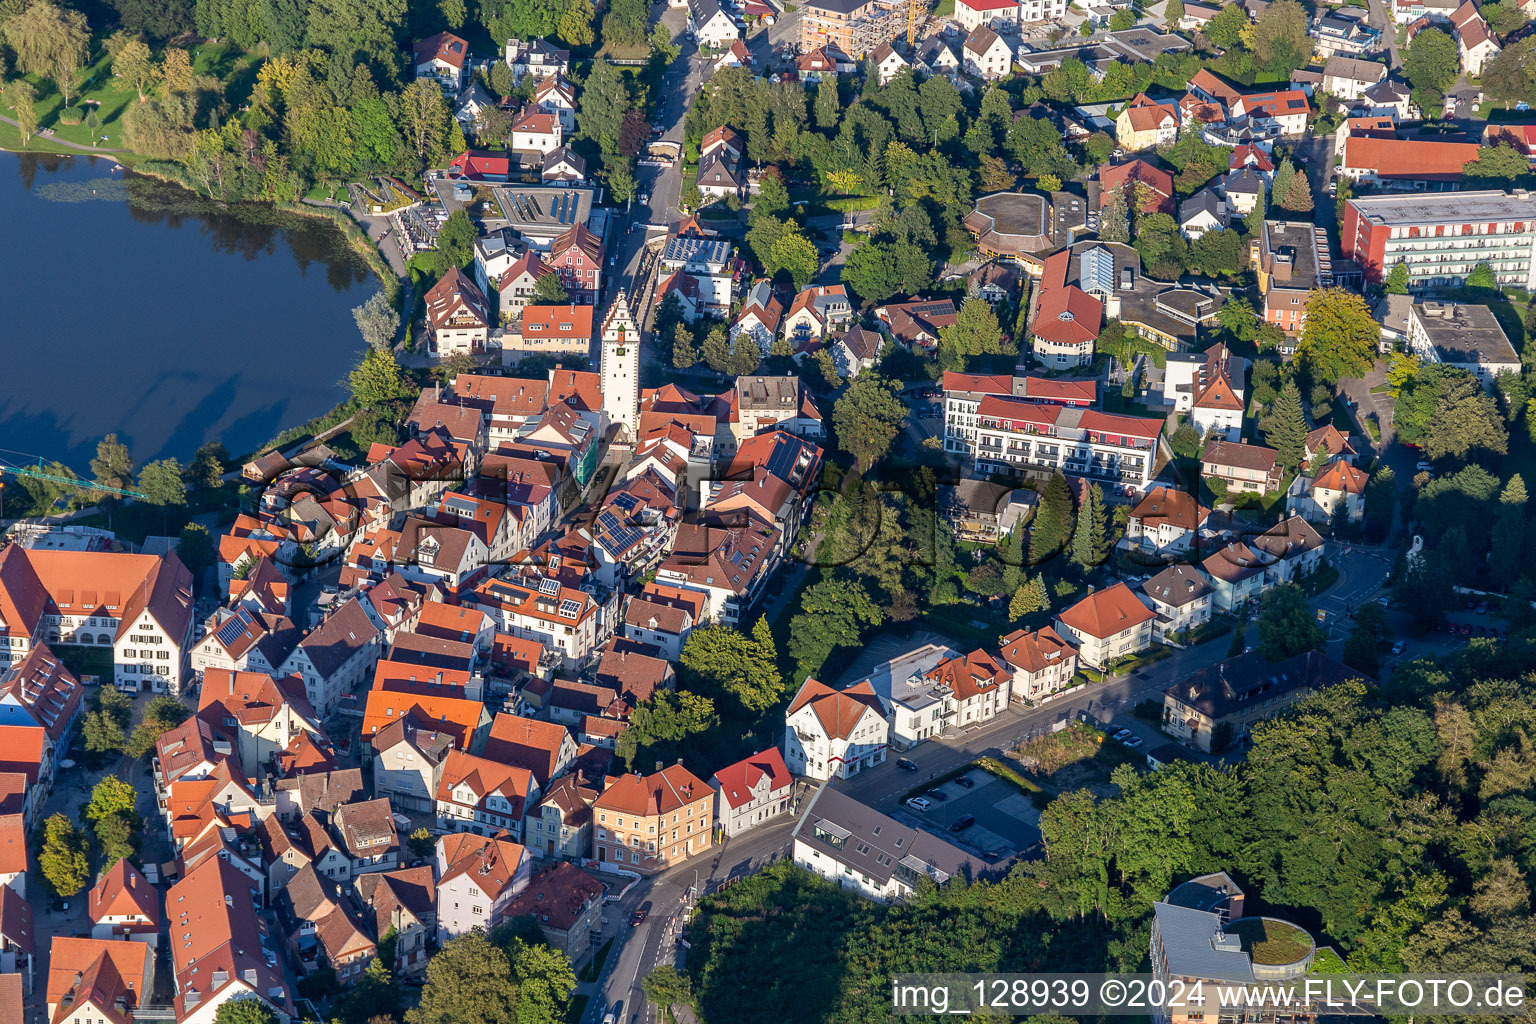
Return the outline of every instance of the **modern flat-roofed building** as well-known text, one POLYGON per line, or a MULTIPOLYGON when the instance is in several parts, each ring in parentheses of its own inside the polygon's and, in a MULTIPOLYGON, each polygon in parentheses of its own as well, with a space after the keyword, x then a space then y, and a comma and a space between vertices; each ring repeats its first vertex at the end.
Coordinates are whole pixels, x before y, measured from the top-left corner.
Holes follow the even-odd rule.
POLYGON ((983 473, 1056 470, 1114 484, 1144 488, 1152 478, 1162 420, 1103 413, 1097 410, 1038 404, 1019 399, 987 395, 977 406, 975 441, 969 446, 975 467, 983 473))
POLYGON ((1326 233, 1310 222, 1266 221, 1255 248, 1255 262, 1260 292, 1264 300, 1264 319, 1290 333, 1298 332, 1304 324, 1306 301, 1311 290, 1330 286, 1332 282, 1331 263, 1326 233))
POLYGON ((1510 285, 1526 289, 1536 288, 1536 196, 1523 192, 1484 190, 1446 193, 1429 202, 1421 196, 1378 195, 1352 198, 1346 202, 1341 230, 1341 252, 1360 266, 1367 281, 1381 281, 1399 262, 1408 266, 1410 290, 1461 284, 1479 263, 1487 263, 1501 286, 1510 285))
POLYGON ((1408 349, 1425 362, 1441 363, 1471 372, 1487 387, 1491 387, 1496 376, 1501 373, 1520 373, 1520 358, 1488 306, 1435 302, 1413 304, 1409 317, 1408 349))
POLYGON ((882 43, 890 40, 906 26, 905 8, 887 0, 812 0, 803 7, 800 42, 803 52, 831 45, 856 59, 872 51, 882 43))
POLYGON ((1052 247, 1052 210, 1050 202, 1045 196, 1037 194, 1004 192, 982 197, 975 203, 975 208, 964 220, 964 225, 977 239, 978 249, 984 256, 1018 260, 1026 254, 1039 252, 1052 247))

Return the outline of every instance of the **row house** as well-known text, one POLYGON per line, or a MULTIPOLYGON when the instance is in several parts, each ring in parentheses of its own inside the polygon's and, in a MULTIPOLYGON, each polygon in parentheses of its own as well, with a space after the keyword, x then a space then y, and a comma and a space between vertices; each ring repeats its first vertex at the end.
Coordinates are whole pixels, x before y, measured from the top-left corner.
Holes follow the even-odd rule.
POLYGON ((782 816, 790 810, 793 779, 778 748, 772 747, 718 770, 709 782, 716 795, 714 810, 715 821, 724 837, 735 836, 782 816))
POLYGON ((229 608, 218 608, 207 622, 203 638, 196 642, 190 653, 190 666, 194 680, 216 670, 274 673, 287 659, 302 638, 300 629, 285 615, 254 610, 246 605, 229 608))
MULTIPOLYGON (((161 918, 160 893, 128 859, 122 858, 106 871, 89 891, 88 912, 92 922, 91 938, 101 940, 129 940, 143 943, 152 948, 157 948, 161 918)), ((0 908, 0 924, 4 919, 3 908, 0 908)))
POLYGON ((490 616, 498 631, 541 643, 545 648, 557 652, 566 670, 573 670, 586 662, 607 638, 614 624, 605 622, 604 607, 593 592, 569 587, 552 577, 540 577, 531 574, 510 579, 488 579, 477 586, 463 598, 467 604, 477 607, 490 616))
POLYGON ((214 1024, 220 1006, 233 999, 256 999, 274 1014, 279 1024, 289 1024, 294 1012, 289 985, 279 962, 280 941, 269 934, 252 881, 229 863, 216 857, 204 861, 166 891, 165 907, 174 979, 174 1008, 178 1024, 214 1024))
POLYGON ((306 695, 316 715, 322 719, 336 709, 348 695, 355 694, 371 675, 382 652, 383 634, 373 623, 356 598, 352 598, 331 614, 299 643, 278 670, 281 675, 298 675, 303 681, 306 695))
POLYGON ((418 979, 424 977, 429 957, 429 947, 436 942, 436 885, 431 864, 423 864, 419 866, 364 874, 354 881, 354 889, 363 907, 373 917, 373 934, 379 936, 394 935, 394 963, 386 965, 396 977, 418 979))
POLYGON ((560 776, 543 788, 540 798, 529 809, 525 818, 525 836, 528 849, 537 857, 567 860, 583 860, 590 857, 593 847, 592 806, 598 795, 597 790, 583 784, 579 775, 573 773, 560 776))
POLYGON ((104 1021, 126 1022, 134 1011, 148 1006, 153 995, 154 955, 146 943, 55 935, 52 939, 45 1002, 48 1020, 54 1024, 99 1024, 104 1021))
POLYGON ((204 719, 213 729, 222 731, 234 738, 240 764, 249 772, 274 769, 280 754, 302 735, 325 738, 319 717, 307 698, 303 682, 298 676, 290 675, 277 678, 263 672, 238 672, 219 669, 206 672, 199 695, 198 717, 204 719))
MULTIPOLYGON (((568 294, 574 299, 591 304, 602 291, 603 244, 601 239, 584 225, 576 224, 555 238, 544 257, 544 263, 555 270, 568 294)), ((590 323, 587 337, 591 336, 590 323)))
POLYGON ((377 954, 377 944, 369 936, 351 898, 340 883, 320 877, 311 866, 306 866, 287 881, 278 901, 279 919, 286 927, 288 950, 306 978, 327 967, 334 972, 337 982, 345 988, 358 980, 377 954))
POLYGON ((593 804, 594 828, 593 844, 597 861, 624 867, 645 875, 654 874, 710 849, 713 843, 715 790, 678 763, 647 776, 636 773, 611 779, 593 804))
POLYGON ((1278 452, 1274 449, 1259 445, 1216 439, 1207 444, 1201 455, 1202 476, 1211 480, 1220 480, 1228 493, 1270 493, 1278 490, 1283 480, 1283 468, 1278 461, 1278 452))
POLYGON ((488 837, 469 832, 455 832, 439 836, 435 852, 437 924, 439 944, 477 928, 491 930, 509 918, 508 909, 516 895, 528 886, 531 874, 531 859, 525 848, 505 835, 488 837))
POLYGON ((707 619, 707 595, 700 591, 651 582, 645 585, 641 593, 629 597, 625 606, 623 625, 623 637, 656 648, 662 657, 674 662, 680 659, 683 646, 695 626, 707 619))
POLYGON ((577 746, 568 729, 557 723, 501 712, 493 720, 483 753, 485 758, 505 766, 526 770, 534 780, 533 791, 549 786, 551 782, 571 769, 577 756, 577 746))
POLYGON ((787 708, 784 746, 786 765, 797 775, 821 781, 836 777, 850 778, 861 770, 885 762, 889 728, 882 704, 872 685, 864 681, 839 692, 813 678, 806 679, 787 708))
POLYGON ((524 814, 527 808, 539 795, 539 785, 527 769, 508 765, 457 750, 450 750, 441 765, 435 803, 438 827, 446 831, 477 833, 488 837, 505 833, 517 842, 522 842, 524 814))
POLYGON ((571 963, 580 963, 592 947, 592 936, 601 934, 606 885, 591 874, 572 864, 563 863, 550 866, 533 876, 527 888, 517 895, 507 911, 508 917, 530 917, 535 920, 545 941, 551 948, 563 951, 571 963))
POLYGON ((826 435, 822 415, 809 394, 802 388, 799 376, 753 376, 736 377, 734 389, 720 398, 729 400, 731 444, 729 451, 720 453, 734 459, 737 455, 739 447, 752 437, 781 430, 798 437, 819 440, 826 435))
MULTIPOLYGON (((433 721, 426 712, 416 713, 414 705, 398 715, 389 714, 384 725, 374 724, 375 732, 365 728, 364 735, 374 750, 372 769, 375 793, 388 799, 393 807, 405 813, 420 813, 435 810, 440 767, 450 751, 458 749, 464 736, 473 737, 481 716, 479 711, 474 711, 474 721, 447 727, 447 723, 433 721)), ((462 710, 466 719, 470 710, 467 700, 462 710)))
POLYGON ((84 716, 84 687, 45 644, 39 643, 21 658, 0 669, 0 737, 7 753, 0 763, 6 771, 20 772, 26 779, 22 813, 29 825, 33 823, 51 788, 59 763, 69 751, 77 726, 84 716))

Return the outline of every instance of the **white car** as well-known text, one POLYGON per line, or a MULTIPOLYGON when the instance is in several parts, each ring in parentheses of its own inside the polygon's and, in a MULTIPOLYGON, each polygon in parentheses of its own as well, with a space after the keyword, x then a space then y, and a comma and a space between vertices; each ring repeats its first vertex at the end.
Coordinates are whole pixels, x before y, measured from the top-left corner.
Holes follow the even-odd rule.
POLYGON ((906 803, 913 808, 917 810, 926 812, 931 808, 932 804, 926 797, 918 796, 907 799, 906 803))
POLYGON ((1132 749, 1139 748, 1143 742, 1141 738, 1134 736, 1124 742, 1124 745, 1128 748, 1132 749))
POLYGON ((1120 728, 1113 733, 1112 736, 1116 741, 1124 741, 1134 734, 1127 728, 1120 728))
POLYGON ((1423 471, 1428 472, 1433 470, 1433 464, 1426 460, 1422 460, 1416 463, 1415 468, 1418 471, 1423 471))

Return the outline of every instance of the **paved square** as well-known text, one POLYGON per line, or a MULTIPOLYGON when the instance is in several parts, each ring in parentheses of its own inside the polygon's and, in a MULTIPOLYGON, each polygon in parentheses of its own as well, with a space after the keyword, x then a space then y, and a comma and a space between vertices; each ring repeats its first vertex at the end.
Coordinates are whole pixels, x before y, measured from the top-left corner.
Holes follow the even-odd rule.
POLYGON ((948 795, 948 800, 934 800, 928 812, 909 812, 931 830, 960 845, 982 851, 1019 852, 1039 840, 1039 813, 1028 796, 1019 792, 1013 785, 977 769, 973 769, 967 774, 975 784, 969 791, 951 781, 938 788, 948 795), (959 833, 949 833, 949 826, 964 814, 974 815, 975 824, 959 833))

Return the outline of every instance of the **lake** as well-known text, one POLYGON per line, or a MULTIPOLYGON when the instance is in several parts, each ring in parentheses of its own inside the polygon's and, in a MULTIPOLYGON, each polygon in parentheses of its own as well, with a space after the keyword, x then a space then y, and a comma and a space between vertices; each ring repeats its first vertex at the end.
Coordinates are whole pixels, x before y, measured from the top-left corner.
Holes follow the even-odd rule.
POLYGON ((99 438, 114 431, 128 444, 137 465, 171 455, 185 461, 206 441, 221 440, 235 456, 254 450, 284 428, 323 414, 345 397, 342 381, 363 345, 349 312, 379 287, 335 226, 253 205, 221 209, 172 184, 113 171, 112 159, 0 153, 0 383, 0 455, 8 462, 39 456, 67 464, 85 474, 99 438))

